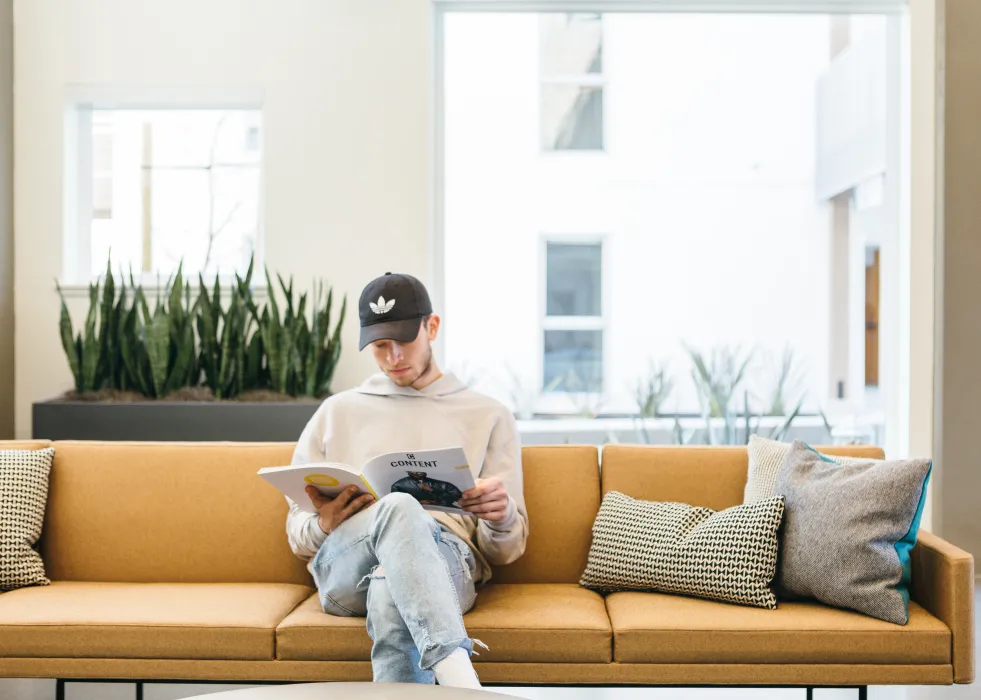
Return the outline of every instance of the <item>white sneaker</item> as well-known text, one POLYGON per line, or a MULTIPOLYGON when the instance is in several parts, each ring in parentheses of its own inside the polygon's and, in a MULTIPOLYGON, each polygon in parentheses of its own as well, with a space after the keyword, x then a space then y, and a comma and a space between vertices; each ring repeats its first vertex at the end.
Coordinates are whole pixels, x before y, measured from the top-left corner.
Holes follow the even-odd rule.
POLYGON ((474 688, 478 689, 482 687, 476 674, 467 651, 461 647, 456 649, 447 657, 434 665, 432 669, 435 675, 437 683, 442 686, 469 688, 474 688))

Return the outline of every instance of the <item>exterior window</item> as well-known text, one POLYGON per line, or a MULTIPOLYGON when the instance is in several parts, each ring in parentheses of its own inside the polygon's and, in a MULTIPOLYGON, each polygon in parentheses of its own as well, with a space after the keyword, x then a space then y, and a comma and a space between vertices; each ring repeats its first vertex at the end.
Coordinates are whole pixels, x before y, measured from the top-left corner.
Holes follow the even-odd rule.
POLYGON ((545 307, 543 357, 543 388, 552 391, 579 393, 600 393, 603 389, 604 381, 602 273, 602 243, 582 243, 547 242, 546 247, 545 276, 545 307))
POLYGON ((542 14, 540 20, 541 42, 541 102, 540 106, 542 147, 545 151, 585 150, 604 150, 603 49, 602 15, 595 13, 542 14))

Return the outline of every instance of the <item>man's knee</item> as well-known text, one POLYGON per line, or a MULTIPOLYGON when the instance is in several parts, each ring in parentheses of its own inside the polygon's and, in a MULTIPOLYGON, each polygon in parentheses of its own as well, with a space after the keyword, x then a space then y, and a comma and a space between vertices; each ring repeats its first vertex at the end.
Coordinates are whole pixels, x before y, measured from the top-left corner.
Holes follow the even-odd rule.
POLYGON ((347 617, 364 617, 367 613, 367 597, 364 591, 359 591, 353 586, 348 588, 337 588, 319 591, 319 597, 323 611, 334 616, 347 617))
POLYGON ((437 537, 439 531, 437 522, 428 514, 417 500, 408 494, 400 493, 392 493, 382 497, 374 507, 373 534, 377 538, 387 529, 394 526, 403 536, 411 532, 418 531, 413 527, 407 527, 416 523, 420 523, 427 526, 433 537, 437 537))
POLYGON ((379 500, 376 506, 376 517, 389 516, 395 515, 402 516, 417 517, 426 514, 421 505, 415 498, 408 494, 404 493, 389 493, 379 500))

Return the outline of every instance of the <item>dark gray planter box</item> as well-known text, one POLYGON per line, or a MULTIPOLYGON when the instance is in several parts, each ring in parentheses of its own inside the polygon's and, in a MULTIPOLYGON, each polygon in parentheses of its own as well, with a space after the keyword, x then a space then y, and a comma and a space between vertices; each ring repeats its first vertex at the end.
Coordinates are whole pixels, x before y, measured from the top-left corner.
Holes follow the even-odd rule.
POLYGON ((154 401, 123 403, 107 403, 55 400, 35 403, 33 407, 32 434, 35 439, 126 441, 296 441, 303 429, 320 405, 320 402, 178 402, 154 401))

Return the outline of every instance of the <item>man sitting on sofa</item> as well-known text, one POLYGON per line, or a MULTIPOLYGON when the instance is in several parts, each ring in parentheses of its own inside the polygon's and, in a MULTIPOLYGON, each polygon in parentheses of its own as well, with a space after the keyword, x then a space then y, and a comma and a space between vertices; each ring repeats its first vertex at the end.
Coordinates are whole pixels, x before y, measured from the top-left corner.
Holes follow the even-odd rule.
POLYGON ((369 347, 381 371, 356 389, 333 395, 323 403, 299 437, 292 464, 331 461, 360 466, 380 453, 462 446, 476 477, 476 487, 464 493, 460 503, 470 515, 465 516, 426 511, 412 495, 394 492, 377 501, 351 487, 334 499, 324 497, 311 485, 306 491, 318 513, 307 513, 291 501, 287 524, 289 544, 296 555, 309 560, 325 613, 342 616, 367 616, 367 631, 373 641, 371 660, 375 682, 412 682, 480 688, 470 660, 474 644, 465 631, 462 615, 473 606, 476 586, 490 579, 490 566, 511 563, 524 553, 528 528, 523 496, 520 445, 513 416, 502 404, 466 388, 454 375, 439 372, 431 346, 438 333, 441 319, 433 314, 428 293, 420 281, 408 275, 386 274, 367 285, 359 300, 360 348, 369 347))

